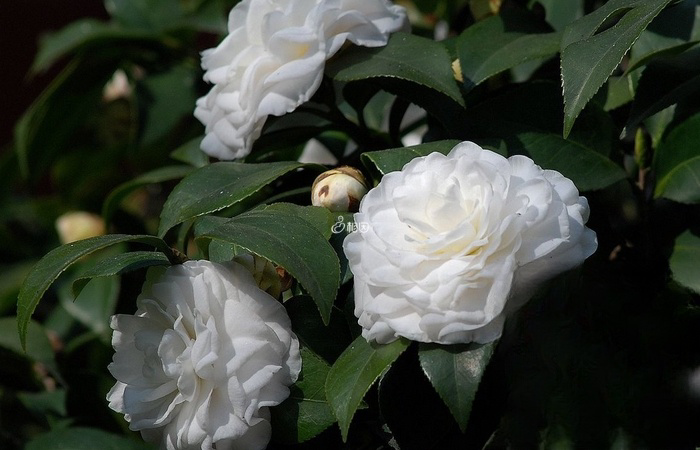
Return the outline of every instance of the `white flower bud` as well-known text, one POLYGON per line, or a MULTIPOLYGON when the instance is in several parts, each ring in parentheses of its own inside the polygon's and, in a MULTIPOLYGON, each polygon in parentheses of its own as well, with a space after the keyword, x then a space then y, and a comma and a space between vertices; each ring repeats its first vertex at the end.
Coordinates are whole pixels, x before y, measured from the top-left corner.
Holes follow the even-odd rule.
POLYGON ((368 190, 367 183, 364 177, 360 171, 352 167, 346 166, 342 166, 323 173, 317 177, 312 186, 312 205, 325 207, 334 212, 353 212, 358 210, 360 201, 368 190))
POLYGON ((56 219, 55 226, 61 243, 65 244, 92 237, 104 235, 106 231, 104 220, 100 216, 84 211, 74 211, 65 213, 56 219))
POLYGON ((248 254, 243 254, 234 258, 234 261, 245 267, 252 275, 258 287, 275 298, 279 298, 282 292, 283 292, 291 287, 291 276, 281 267, 276 266, 266 259, 256 255, 248 254))
POLYGON ((130 98, 133 93, 133 89, 126 74, 123 70, 119 69, 113 74, 113 76, 108 83, 104 86, 102 98, 105 103, 113 101, 122 98, 130 98))

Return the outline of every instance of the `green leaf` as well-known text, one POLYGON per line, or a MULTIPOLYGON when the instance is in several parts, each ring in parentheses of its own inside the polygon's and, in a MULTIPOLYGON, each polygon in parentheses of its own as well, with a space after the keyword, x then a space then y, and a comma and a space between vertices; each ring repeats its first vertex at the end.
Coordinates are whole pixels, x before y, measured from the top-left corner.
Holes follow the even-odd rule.
POLYGON ((326 399, 324 386, 330 367, 324 360, 307 348, 301 347, 302 365, 301 373, 296 383, 290 387, 290 396, 281 404, 271 409, 271 421, 273 433, 273 441, 286 444, 302 443, 314 437, 336 422, 335 418, 326 399))
POLYGON ((183 17, 184 13, 181 2, 173 2, 169 0, 105 0, 105 7, 112 17, 121 25, 125 28, 129 29, 162 31, 172 27, 183 17))
POLYGON ((539 165, 544 168, 555 170, 572 180, 580 191, 589 191, 602 189, 626 177, 625 172, 608 158, 594 149, 579 143, 564 139, 558 134, 535 132, 524 132, 517 135, 517 142, 507 143, 508 153, 515 154, 525 152, 539 165))
POLYGON ((150 184, 155 184, 182 178, 194 170, 191 166, 165 166, 143 174, 119 186, 112 191, 104 202, 102 210, 102 214, 106 222, 110 222, 109 221, 123 199, 136 190, 150 184))
POLYGON ((334 222, 331 229, 332 231, 332 235, 329 240, 330 244, 334 249, 339 259, 340 265, 340 284, 342 285, 350 281, 353 277, 352 271, 350 269, 348 260, 343 248, 343 243, 348 234, 350 234, 356 227, 354 220, 354 213, 346 212, 344 213, 336 213, 334 222))
MULTIPOLYGON (((595 133, 589 135, 580 131, 578 126, 567 139, 561 137, 561 97, 558 87, 553 83, 538 82, 523 85, 474 107, 470 111, 469 119, 475 130, 475 141, 479 143, 485 141, 500 141, 510 154, 527 154, 542 168, 556 170, 572 180, 581 191, 601 189, 626 177, 625 172, 605 155, 609 150, 609 145, 603 141, 612 140, 612 135, 605 136, 603 132, 606 128, 612 131, 604 119, 605 113, 601 111, 593 112, 585 119, 591 121, 595 126, 595 133), (538 113, 532 114, 535 109, 538 113)), ((584 115, 589 115, 588 108, 584 115)))
POLYGON ((657 182, 654 195, 658 197, 663 197, 683 203, 700 203, 700 148, 698 144, 700 140, 700 114, 696 114, 681 124, 674 128, 660 144, 655 153, 652 166, 655 171, 657 182))
POLYGON ((197 98, 195 85, 198 74, 191 64, 184 64, 173 67, 165 73, 153 74, 144 78, 142 83, 146 93, 147 104, 141 138, 142 144, 146 146, 171 133, 176 126, 185 118, 190 118, 197 98), (175 91, 179 95, 172 95, 175 91))
POLYGON ((182 4, 186 14, 180 21, 181 26, 203 32, 206 32, 219 35, 223 35, 227 33, 227 18, 225 14, 226 9, 222 0, 201 0, 194 3, 189 2, 182 4))
POLYGON ((54 357, 54 352, 46 333, 42 326, 33 321, 28 321, 25 325, 25 330, 24 339, 20 341, 20 337, 17 333, 15 317, 4 317, 0 319, 0 346, 13 352, 31 359, 42 364, 48 368, 54 373, 58 372, 54 357))
POLYGON ((450 58, 444 46, 433 40, 401 32, 391 35, 386 46, 374 48, 355 46, 340 53, 328 64, 325 70, 327 74, 339 81, 353 81, 374 78, 396 78, 424 86, 441 93, 453 100, 459 105, 464 106, 464 102, 452 70, 450 58))
POLYGON ((285 301, 285 307, 292 322, 292 328, 303 345, 329 362, 335 361, 338 357, 352 341, 348 325, 341 311, 334 307, 332 311, 330 320, 327 325, 323 323, 319 316, 317 308, 309 296, 297 296, 285 301))
POLYGON ((120 290, 119 277, 115 276, 107 276, 87 280, 81 292, 76 296, 72 295, 67 285, 59 289, 59 297, 61 305, 70 315, 87 328, 107 341, 110 333, 109 320, 115 310, 120 290))
POLYGON ((459 142, 458 140, 443 140, 407 147, 368 152, 363 153, 362 158, 363 163, 368 167, 373 167, 382 175, 394 171, 401 170, 408 162, 417 157, 426 156, 434 152, 439 152, 445 154, 449 153, 459 142))
POLYGON ((262 209, 268 212, 275 212, 292 216, 302 219, 317 230, 323 235, 326 240, 330 239, 332 232, 332 228, 334 224, 334 217, 330 210, 326 208, 314 206, 300 206, 295 204, 282 202, 264 206, 262 209))
POLYGON ((631 70, 644 64, 651 59, 663 54, 682 51, 700 40, 700 0, 685 0, 675 4, 660 13, 641 34, 630 50, 630 60, 627 71, 631 70))
POLYGON ((421 344, 419 348, 419 358, 421 367, 433 386, 447 406, 463 432, 465 431, 479 384, 495 348, 496 342, 483 345, 472 344, 444 346, 432 344, 421 344))
POLYGON ((209 164, 209 158, 207 154, 200 150, 200 144, 203 136, 199 136, 187 142, 169 154, 170 157, 176 160, 190 165, 197 168, 205 166, 209 164))
POLYGON ((158 265, 163 266, 171 264, 167 256, 160 252, 146 251, 132 251, 134 252, 123 253, 104 259, 91 265, 88 269, 84 271, 73 281, 72 288, 73 295, 77 297, 85 286, 91 279, 99 277, 110 277, 114 275, 119 275, 140 269, 158 265))
POLYGON ((541 33, 547 29, 526 19, 530 19, 522 14, 504 13, 485 19, 467 28, 459 37, 457 41, 457 49, 465 87, 468 91, 494 75, 529 61, 551 57, 558 53, 561 35, 557 33, 541 33))
POLYGON ((50 415, 64 417, 67 415, 66 404, 66 389, 57 389, 52 391, 32 392, 20 392, 16 395, 26 409, 27 408, 35 417, 44 418, 50 415))
POLYGON ((68 428, 58 429, 39 435, 27 443, 24 450, 93 450, 97 449, 104 450, 153 450, 156 448, 149 444, 92 428, 76 427, 74 428, 68 428))
POLYGON ((94 60, 88 69, 85 62, 74 60, 59 74, 34 102, 17 123, 15 130, 15 146, 18 156, 21 172, 25 177, 31 175, 33 179, 38 179, 61 152, 73 150, 72 140, 77 132, 95 115, 99 107, 103 88, 116 69, 113 65, 94 60))
POLYGON ((635 95, 637 80, 639 76, 637 71, 632 74, 625 75, 617 77, 613 75, 608 79, 606 101, 604 105, 604 111, 611 111, 632 101, 635 95))
POLYGON ((339 284, 339 264, 337 256, 327 240, 316 227, 312 226, 306 219, 278 210, 257 209, 239 215, 199 236, 198 239, 215 239, 236 245, 250 252, 265 258, 287 270, 308 292, 316 304, 325 324, 329 322, 331 310, 339 284))
POLYGON ((15 311, 17 302, 17 296, 24 280, 37 260, 31 260, 29 261, 24 261, 13 264, 0 266, 0 316, 4 316, 15 311))
POLYGON ((408 340, 400 339, 385 345, 371 344, 366 341, 364 337, 359 336, 341 355, 330 369, 325 385, 326 395, 334 414, 338 420, 343 441, 346 441, 349 428, 353 417, 364 396, 372 385, 407 348, 409 344, 408 340))
POLYGON ((71 23, 57 32, 48 34, 41 39, 38 53, 31 69, 31 73, 38 73, 46 70, 59 59, 88 45, 99 46, 119 45, 128 40, 158 42, 156 35, 149 31, 141 31, 121 29, 110 24, 93 19, 83 19, 71 23))
POLYGON ((163 236, 172 227, 184 221, 206 214, 218 211, 231 206, 243 200, 283 175, 306 165, 296 162, 283 162, 252 164, 248 164, 233 162, 219 162, 198 169, 183 179, 174 189, 168 198, 163 208, 159 230, 159 235, 163 236))
POLYGON ((539 3, 543 5, 546 11, 546 21, 556 30, 561 30, 572 22, 584 15, 584 0, 569 0, 565 1, 559 0, 535 0, 530 3, 539 3))
POLYGON ((32 269, 21 288, 18 298, 17 309, 17 321, 20 340, 23 347, 25 346, 27 337, 27 329, 31 316, 39 302, 48 288, 61 274, 82 257, 118 243, 127 242, 139 243, 152 246, 174 259, 172 251, 162 239, 153 236, 143 235, 107 235, 87 239, 64 245, 53 250, 43 257, 32 269))
POLYGON ((658 59, 649 64, 642 73, 636 91, 636 95, 628 121, 621 135, 633 134, 639 123, 651 116, 675 104, 700 100, 700 48, 694 48, 680 54, 658 59))
POLYGON ((587 103, 605 82, 621 61, 634 42, 655 16, 659 14, 672 0, 611 0, 600 8, 576 21, 565 28, 561 44, 561 73, 564 98, 564 137, 568 136, 576 119, 587 103), (619 19, 612 27, 604 29, 610 22, 619 19))
POLYGON ((698 262, 700 259, 700 238, 689 231, 686 231, 677 238, 675 244, 670 260, 670 266, 674 279, 682 285, 700 294, 700 272, 698 262))

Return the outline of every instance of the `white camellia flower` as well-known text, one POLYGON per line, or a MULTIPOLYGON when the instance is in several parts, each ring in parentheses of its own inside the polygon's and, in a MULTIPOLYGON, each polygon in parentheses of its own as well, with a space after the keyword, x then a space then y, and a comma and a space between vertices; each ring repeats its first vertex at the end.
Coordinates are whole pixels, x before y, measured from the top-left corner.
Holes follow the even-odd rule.
POLYGON ((526 156, 502 157, 471 142, 461 142, 447 156, 435 153, 412 160, 401 171, 389 173, 363 199, 354 218, 364 232, 349 233, 343 244, 354 276, 355 312, 367 340, 388 343, 402 336, 412 340, 445 344, 475 342, 486 343, 500 337, 505 315, 527 300, 539 283, 578 265, 597 249, 596 234, 585 226, 589 213, 587 200, 580 196, 573 183, 556 171, 542 169, 526 156))
POLYGON ((271 435, 268 407, 281 403, 289 394, 288 386, 297 380, 301 365, 298 340, 290 328, 290 320, 281 304, 256 286, 251 273, 235 262, 225 265, 204 261, 188 261, 183 264, 167 268, 150 269, 143 290, 137 300, 138 309, 135 315, 117 315, 112 318, 114 358, 108 369, 118 381, 108 394, 109 406, 124 415, 132 430, 139 430, 145 439, 159 444, 161 449, 265 449, 271 435))
POLYGON ((386 45, 390 33, 407 26, 405 9, 386 0, 243 0, 231 10, 228 25, 229 34, 216 48, 203 51, 202 66, 206 71, 204 79, 214 84, 210 92, 198 100, 195 115, 206 127, 206 135, 201 144, 202 150, 211 156, 227 160, 241 158, 249 153, 253 143, 259 136, 268 115, 280 116, 293 110, 311 98, 321 84, 325 61, 337 52, 346 41, 359 45, 373 47, 386 45))

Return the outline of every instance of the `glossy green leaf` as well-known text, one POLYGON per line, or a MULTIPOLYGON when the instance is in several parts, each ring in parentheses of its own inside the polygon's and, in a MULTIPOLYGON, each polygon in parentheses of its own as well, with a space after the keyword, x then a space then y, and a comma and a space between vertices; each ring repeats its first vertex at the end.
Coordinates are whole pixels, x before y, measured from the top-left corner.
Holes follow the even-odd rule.
POLYGON ((626 177, 625 172, 608 158, 594 149, 579 143, 564 139, 559 134, 536 132, 524 132, 518 134, 516 142, 509 143, 507 147, 509 152, 515 154, 525 152, 541 167, 555 170, 572 180, 580 191, 588 191, 602 189, 626 177))
POLYGON ((146 30, 150 30, 161 31, 173 27, 184 15, 183 8, 181 2, 173 2, 169 0, 105 0, 105 7, 113 18, 122 26, 127 29, 146 30))
POLYGON ((636 85, 638 76, 635 71, 635 75, 611 76, 608 81, 606 101, 604 105, 604 111, 611 111, 630 102, 634 99, 636 89, 636 85))
POLYGON ((677 238, 674 247, 670 260, 670 267, 675 281, 699 294, 700 292, 700 265, 697 264, 700 259, 700 237, 687 230, 677 238))
POLYGON ((559 33, 543 33, 547 28, 528 20, 529 16, 509 14, 503 13, 481 21, 467 28, 460 36, 457 41, 457 49, 465 88, 470 89, 478 85, 492 76, 526 62, 551 57, 559 52, 559 42, 561 37, 559 33))
POLYGON ((106 339, 110 333, 109 320, 114 313, 120 291, 119 276, 104 276, 87 280, 83 288, 77 296, 72 295, 68 286, 59 290, 59 297, 61 305, 71 316, 90 330, 106 339))
POLYGON ((112 216, 119 206, 122 200, 135 190, 148 185, 179 179, 184 177, 195 169, 189 166, 165 166, 139 176, 119 186, 112 191, 104 202, 102 210, 102 214, 106 222, 109 222, 112 216))
POLYGON ((23 284, 18 297, 17 310, 17 321, 20 339, 23 347, 26 343, 27 329, 31 316, 46 291, 61 274, 82 257, 107 247, 124 242, 133 242, 152 246, 173 259, 172 251, 164 241, 154 236, 142 235, 107 235, 87 239, 58 247, 47 254, 33 267, 23 284))
POLYGON ((671 0, 611 0, 603 6, 566 27, 561 42, 561 73, 564 98, 564 137, 568 136, 576 119, 585 106, 615 69, 637 38, 652 20, 657 15, 669 4, 671 0), (619 20, 612 27, 605 29, 609 22, 619 20))
POLYGON ((530 3, 539 3, 544 6, 546 13, 546 21, 556 30, 561 30, 574 21, 584 15, 584 0, 535 0, 530 3))
POLYGON ((356 227, 354 220, 354 213, 347 212, 343 213, 338 213, 334 214, 334 222, 331 229, 333 231, 329 241, 338 256, 340 264, 340 271, 341 277, 340 282, 341 286, 351 280, 353 276, 348 260, 343 248, 343 243, 348 234, 352 232, 356 227))
POLYGON ((476 131, 475 141, 479 143, 495 140, 500 142, 510 155, 517 154, 528 154, 537 164, 546 169, 556 170, 572 180, 581 191, 601 189, 626 177, 625 172, 605 155, 610 149, 609 141, 613 139, 609 118, 603 111, 585 111, 586 118, 583 122, 590 122, 596 131, 592 132, 576 128, 566 140, 561 136, 561 94, 556 84, 538 82, 524 85, 472 108, 469 118, 476 131), (538 114, 531 114, 534 109, 538 114))
POLYGON ((332 60, 326 67, 326 73, 338 81, 353 81, 374 78, 396 78, 420 85, 442 93, 463 107, 464 102, 452 70, 451 61, 447 51, 443 45, 433 40, 401 32, 391 35, 386 46, 375 48, 368 48, 357 46, 345 50, 332 60))
POLYGON ((171 263, 166 255, 160 252, 144 251, 135 251, 133 252, 122 253, 107 258, 93 264, 86 270, 81 272, 80 276, 75 279, 72 286, 72 291, 74 296, 78 296, 87 283, 92 279, 98 277, 107 277, 115 275, 119 275, 147 267, 162 265, 170 265, 171 263))
POLYGON ((4 316, 15 311, 17 302, 17 296, 24 280, 37 260, 30 260, 12 264, 0 266, 0 316, 4 316))
POLYGON ((286 444, 292 444, 304 442, 314 437, 336 422, 335 418, 326 399, 324 388, 325 383, 330 367, 324 360, 307 348, 301 347, 302 367, 301 373, 296 383, 290 387, 290 396, 279 405, 271 409, 271 420, 273 435, 273 441, 286 444))
POLYGON ((641 34, 630 50, 630 59, 627 71, 631 70, 644 64, 650 60, 660 55, 665 55, 682 51, 700 40, 700 0, 685 0, 672 5, 660 13, 641 34))
POLYGON ((36 73, 44 71, 59 59, 87 45, 105 45, 120 44, 129 40, 157 42, 157 36, 148 31, 142 31, 121 29, 110 24, 93 19, 83 19, 71 23, 57 32, 49 34, 41 39, 39 50, 30 71, 36 73))
POLYGON ((469 344, 444 346, 432 344, 421 344, 419 350, 419 358, 421 367, 435 389, 448 407, 463 433, 466 428, 478 387, 497 343, 493 342, 485 345, 469 344))
POLYGON ((97 449, 104 450, 155 450, 153 446, 144 442, 124 437, 93 428, 76 427, 72 428, 59 428, 43 434, 39 435, 27 443, 24 450, 93 450, 97 449))
POLYGON ((163 208, 158 234, 162 236, 172 227, 184 221, 206 214, 218 211, 231 206, 250 196, 283 175, 305 165, 297 162, 278 162, 272 163, 250 164, 231 162, 219 162, 198 169, 183 179, 174 189, 168 198, 163 208))
POLYGON ((449 153, 460 141, 454 140, 443 140, 407 147, 368 152, 364 153, 362 157, 363 162, 366 166, 374 168, 382 175, 394 171, 401 170, 405 164, 417 157, 426 156, 434 152, 439 152, 445 154, 449 153))
POLYGON ((700 48, 695 48, 676 55, 657 59, 648 65, 642 73, 636 90, 636 94, 629 118, 622 135, 633 134, 639 123, 651 116, 675 104, 691 101, 700 101, 700 48))
POLYGON ((195 1, 185 2, 181 3, 185 16, 177 23, 181 27, 214 34, 221 35, 226 34, 227 30, 226 2, 222 0, 199 0, 195 1))
POLYGON ((170 157, 180 162, 182 162, 198 168, 209 164, 209 156, 200 149, 200 144, 203 136, 198 136, 182 145, 169 154, 170 157))
POLYGON ((310 225, 314 227, 327 241, 331 236, 335 217, 331 211, 326 208, 315 206, 300 206, 295 204, 282 202, 264 206, 262 209, 268 212, 273 212, 293 216, 304 220, 310 225))
POLYGON ((164 73, 154 74, 144 78, 142 85, 148 99, 148 108, 144 111, 143 124, 140 138, 144 146, 148 145, 172 133, 176 126, 185 119, 190 118, 197 98, 195 85, 199 76, 198 71, 189 64, 183 64, 171 68, 164 73), (175 91, 179 95, 172 95, 175 91))
POLYGON ((372 344, 368 343, 363 336, 359 336, 334 363, 329 372, 325 387, 326 395, 334 414, 338 420, 343 440, 346 440, 351 421, 365 394, 374 383, 389 367, 408 346, 409 342, 401 338, 387 345, 372 344))
POLYGON ((33 361, 39 362, 51 370, 52 372, 57 373, 57 368, 54 357, 54 352, 44 328, 39 324, 33 321, 29 321, 25 326, 25 335, 24 340, 20 341, 20 336, 17 334, 16 321, 14 317, 4 317, 0 319, 0 346, 6 349, 29 358, 33 361))
POLYGON ((681 124, 674 128, 660 144, 654 155, 653 168, 656 174, 657 181, 654 196, 659 197, 665 197, 683 203, 700 203, 700 148, 698 144, 700 140, 700 114, 696 114, 681 124))
POLYGON ((24 407, 37 417, 47 417, 48 415, 61 416, 67 416, 66 401, 66 389, 56 389, 52 391, 32 392, 20 392, 17 396, 24 407))
POLYGON ((17 123, 15 129, 15 145, 18 156, 20 168, 24 176, 37 179, 46 171, 57 155, 74 149, 71 143, 77 133, 96 113, 99 107, 103 88, 115 70, 114 65, 93 61, 89 68, 86 63, 76 60, 68 64, 33 103, 17 123), (58 122, 62 126, 55 126, 58 122))
POLYGON ((309 296, 295 296, 285 302, 285 307, 292 322, 292 328, 303 345, 328 362, 334 362, 352 341, 348 325, 342 313, 338 308, 334 307, 331 313, 329 324, 324 324, 319 316, 317 307, 309 296))
POLYGON ((237 246, 267 259, 275 264, 283 267, 305 288, 316 304, 323 320, 327 325, 339 282, 339 263, 335 252, 321 232, 305 219, 277 210, 257 209, 239 215, 199 236, 199 238, 220 240, 237 246))

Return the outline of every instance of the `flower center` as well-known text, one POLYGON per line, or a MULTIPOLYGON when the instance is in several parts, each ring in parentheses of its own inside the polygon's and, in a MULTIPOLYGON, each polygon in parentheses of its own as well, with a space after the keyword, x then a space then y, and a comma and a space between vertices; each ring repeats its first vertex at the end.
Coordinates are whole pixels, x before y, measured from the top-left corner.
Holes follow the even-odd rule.
POLYGON ((486 207, 486 188, 478 183, 466 186, 454 175, 433 188, 418 192, 401 192, 397 188, 395 203, 399 219, 409 228, 405 236, 406 241, 415 243, 417 251, 425 254, 465 256, 478 254, 485 241, 478 238, 483 225, 486 207))

